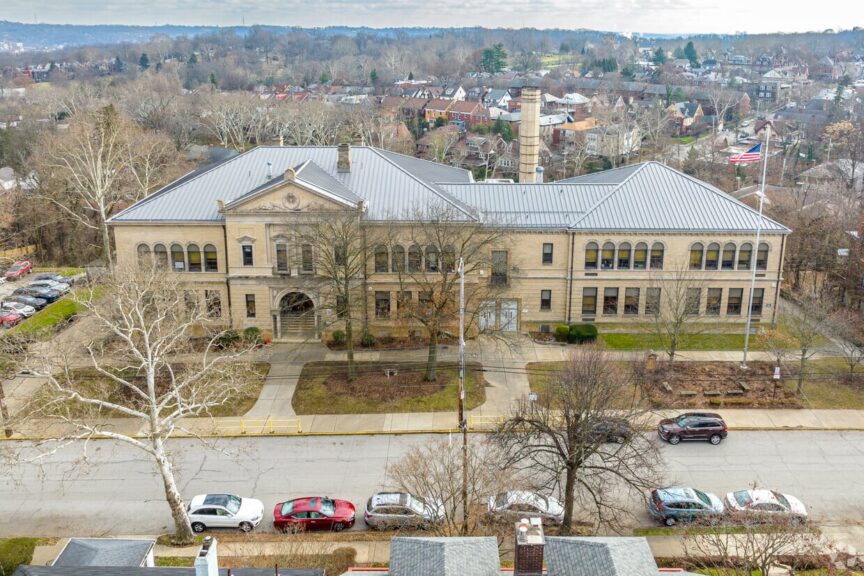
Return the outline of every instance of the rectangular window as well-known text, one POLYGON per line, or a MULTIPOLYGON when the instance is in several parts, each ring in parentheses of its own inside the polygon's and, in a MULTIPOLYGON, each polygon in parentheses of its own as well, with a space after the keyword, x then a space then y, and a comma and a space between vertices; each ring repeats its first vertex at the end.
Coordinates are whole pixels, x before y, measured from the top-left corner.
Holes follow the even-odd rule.
POLYGON ((246 314, 246 318, 256 318, 256 311, 255 294, 245 294, 246 314))
POLYGON ((761 315, 763 309, 764 289, 760 288, 754 288, 751 303, 751 314, 756 315, 761 315))
POLYGON ((546 311, 551 310, 551 290, 541 290, 540 303, 540 311, 544 310, 546 311))
POLYGON ((492 251, 492 269, 491 282, 493 286, 506 286, 508 278, 507 269, 508 251, 492 251))
POLYGON ((207 245, 204 249, 205 271, 208 272, 218 272, 218 262, 216 249, 211 245, 207 245))
POLYGON ((604 315, 616 315, 618 310, 618 288, 607 288, 604 289, 603 312, 604 315))
POLYGON ((542 247, 542 264, 553 264, 553 243, 544 243, 542 247))
POLYGON ((221 301, 221 295, 219 291, 211 290, 206 290, 205 295, 207 314, 208 318, 220 318, 222 314, 221 301))
POLYGON ((663 269, 664 251, 663 247, 655 243, 654 247, 652 247, 650 255, 650 265, 651 269, 655 269, 659 270, 663 269))
POLYGON ((201 253, 199 249, 195 249, 188 252, 188 268, 190 272, 199 272, 202 270, 202 266, 201 253))
POLYGON ((277 271, 282 272, 289 272, 288 249, 287 245, 283 243, 278 243, 280 244, 276 244, 276 265, 277 271))
POLYGON ((721 310, 722 288, 709 288, 707 292, 706 311, 706 315, 715 316, 719 316, 721 310))
POLYGON ((630 258, 631 252, 629 244, 624 244, 618 247, 617 268, 620 269, 630 269, 630 258))
POLYGON ((624 315, 637 315, 639 312, 640 288, 625 288, 624 315))
POLYGON ((390 315, 390 292, 386 291, 375 291, 375 316, 379 319, 389 319, 390 315))
POLYGON ((184 291, 184 302, 186 310, 190 315, 196 313, 198 305, 198 294, 193 291, 184 291))
POLYGON ((305 273, 312 273, 314 270, 312 244, 303 244, 301 248, 301 259, 302 271, 305 273))
POLYGON ((721 264, 721 270, 734 270, 735 254, 735 245, 726 245, 723 250, 721 264))
POLYGON ((719 252, 719 245, 714 244, 709 246, 706 251, 705 264, 705 270, 718 270, 719 252))
POLYGON ((689 315, 698 315, 700 311, 701 301, 701 288, 687 288, 685 299, 685 312, 689 315))
POLYGON ((597 288, 583 288, 582 301, 582 315, 592 315, 596 314, 597 298, 597 288))
POLYGON ((634 251, 633 268, 636 270, 643 270, 646 268, 647 254, 647 246, 643 244, 637 244, 637 245, 634 251))
POLYGON ((742 305, 743 289, 739 288, 733 288, 728 290, 727 309, 727 315, 734 316, 740 315, 742 310, 742 305))
POLYGON ((645 314, 659 314, 661 303, 661 288, 647 288, 646 293, 645 314))
POLYGON ((241 249, 242 253, 242 266, 254 266, 253 255, 253 245, 242 245, 241 249))
POLYGON ((608 270, 613 268, 614 264, 614 255, 615 251, 614 247, 611 243, 607 243, 609 244, 604 245, 601 252, 601 268, 604 270, 608 270))
POLYGON ((596 244, 591 243, 586 247, 585 254, 585 269, 597 269, 598 253, 598 249, 596 244))
POLYGON ((376 273, 386 273, 389 267, 388 256, 388 251, 385 249, 377 248, 374 254, 374 269, 376 273))

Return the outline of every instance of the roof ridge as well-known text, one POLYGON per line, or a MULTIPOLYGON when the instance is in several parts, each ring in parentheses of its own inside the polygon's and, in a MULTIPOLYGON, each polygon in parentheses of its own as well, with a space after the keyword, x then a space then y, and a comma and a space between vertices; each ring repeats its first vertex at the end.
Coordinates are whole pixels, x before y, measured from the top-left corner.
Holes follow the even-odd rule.
MULTIPOLYGON (((589 209, 584 212, 581 217, 577 219, 570 224, 571 228, 575 227, 578 223, 585 219, 613 196, 620 191, 621 187, 653 161, 645 161, 647 162, 638 163, 638 167, 634 170, 611 190, 607 195, 602 198, 589 209)), ((623 166, 619 168, 624 168, 627 166, 623 166)))

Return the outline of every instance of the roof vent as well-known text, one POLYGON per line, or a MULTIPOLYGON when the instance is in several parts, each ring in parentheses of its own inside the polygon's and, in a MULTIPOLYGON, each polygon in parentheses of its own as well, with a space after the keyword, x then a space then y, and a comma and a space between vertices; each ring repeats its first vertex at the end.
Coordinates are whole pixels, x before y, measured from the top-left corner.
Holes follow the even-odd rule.
POLYGON ((271 180, 273 178, 272 173, 272 163, 268 161, 266 164, 267 168, 266 174, 266 178, 267 180, 271 180))

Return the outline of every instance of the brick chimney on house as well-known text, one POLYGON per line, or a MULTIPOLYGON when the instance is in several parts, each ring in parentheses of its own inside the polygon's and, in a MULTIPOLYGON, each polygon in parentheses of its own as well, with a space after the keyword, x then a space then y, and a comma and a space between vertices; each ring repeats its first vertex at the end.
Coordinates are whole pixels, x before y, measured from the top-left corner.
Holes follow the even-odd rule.
POLYGON ((350 145, 347 143, 339 143, 338 148, 337 173, 350 173, 351 162, 350 157, 350 145))
POLYGON ((542 576, 543 572, 544 544, 544 536, 541 518, 536 518, 523 519, 515 524, 516 533, 515 538, 514 567, 514 576, 542 576))
POLYGON ((519 182, 524 183, 534 183, 536 178, 536 168, 538 167, 540 140, 540 88, 535 86, 525 86, 521 94, 521 108, 519 132, 519 182))

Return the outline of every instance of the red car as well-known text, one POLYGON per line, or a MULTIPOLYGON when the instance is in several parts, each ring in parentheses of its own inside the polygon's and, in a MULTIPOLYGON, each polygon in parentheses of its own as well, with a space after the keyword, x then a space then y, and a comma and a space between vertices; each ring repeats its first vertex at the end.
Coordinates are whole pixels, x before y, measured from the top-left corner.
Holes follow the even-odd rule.
POLYGON ((5 278, 8 280, 15 280, 24 276, 32 271, 32 263, 28 260, 22 260, 24 261, 15 262, 5 273, 5 278))
POLYGON ((19 314, 12 310, 6 309, 2 309, 0 312, 0 327, 11 327, 16 325, 23 320, 23 316, 19 314))
POLYGON ((274 513, 274 526, 277 530, 285 532, 296 530, 300 531, 315 530, 325 530, 340 531, 353 526, 355 521, 355 507, 350 501, 321 497, 304 497, 280 503, 275 506, 274 513))

